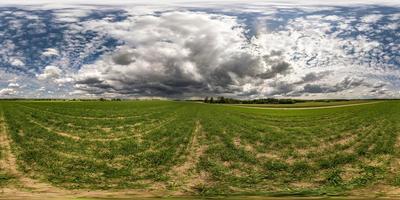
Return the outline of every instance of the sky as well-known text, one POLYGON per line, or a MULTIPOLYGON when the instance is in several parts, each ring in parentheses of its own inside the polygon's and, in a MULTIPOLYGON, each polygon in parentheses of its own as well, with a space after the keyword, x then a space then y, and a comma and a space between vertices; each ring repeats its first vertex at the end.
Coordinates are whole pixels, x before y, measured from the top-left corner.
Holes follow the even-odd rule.
POLYGON ((19 0, 13 1, 0 0, 0 98, 200 98, 207 96, 222 96, 243 99, 268 98, 290 98, 313 99, 340 98, 400 98, 400 2, 392 1, 362 0, 318 1, 314 0, 258 1, 225 0, 221 1, 126 1, 88 0, 83 4, 79 1, 52 1, 48 0, 28 1, 19 0))

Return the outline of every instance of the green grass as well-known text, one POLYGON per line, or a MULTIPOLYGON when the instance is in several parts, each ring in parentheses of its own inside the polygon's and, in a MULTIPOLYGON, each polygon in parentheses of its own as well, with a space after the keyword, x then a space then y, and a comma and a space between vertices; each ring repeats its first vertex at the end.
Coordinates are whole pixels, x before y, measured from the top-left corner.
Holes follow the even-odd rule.
POLYGON ((290 104, 234 104, 235 106, 254 107, 258 107, 277 108, 304 108, 323 107, 333 106, 348 105, 355 104, 368 103, 378 101, 376 100, 351 100, 347 101, 325 101, 327 102, 321 101, 317 101, 305 102, 290 104))
MULTIPOLYGON (((11 173, 2 166, 2 163, 4 162, 0 162, 0 189, 3 188, 7 186, 14 181, 15 177, 14 175, 10 174, 11 173)), ((4 144, 0 143, 0 161, 2 161, 6 159, 6 148, 2 145, 4 144)), ((0 106, 0 134, 5 134, 4 126, 1 126, 4 122, 5 123, 3 118, 2 117, 3 115, 1 107, 0 106)))
POLYGON ((82 102, 44 102, 2 101, 0 105, 4 113, 8 134, 11 136, 19 167, 24 173, 57 186, 69 189, 136 189, 151 188, 155 185, 164 185, 167 190, 185 191, 189 186, 192 193, 204 195, 263 194, 276 196, 285 195, 298 195, 345 194, 354 190, 370 187, 377 184, 391 186, 400 186, 400 166, 396 165, 400 158, 398 134, 400 133, 400 101, 393 101, 362 105, 324 109, 302 110, 267 110, 198 103, 162 101, 82 102), (178 166, 189 166, 180 171, 176 171, 178 166))

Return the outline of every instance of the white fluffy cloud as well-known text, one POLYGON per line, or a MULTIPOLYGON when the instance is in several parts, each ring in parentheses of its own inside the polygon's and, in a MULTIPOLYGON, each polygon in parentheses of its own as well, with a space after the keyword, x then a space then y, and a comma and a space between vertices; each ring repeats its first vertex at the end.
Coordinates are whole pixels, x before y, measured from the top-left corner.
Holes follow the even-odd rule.
POLYGON ((367 23, 375 23, 380 20, 383 16, 384 15, 376 14, 373 14, 369 15, 362 17, 362 22, 367 23))
MULTIPOLYGON (((326 98, 351 98, 374 97, 396 94, 400 83, 395 77, 399 75, 398 66, 399 34, 394 33, 399 27, 396 21, 400 17, 392 11, 373 6, 361 6, 353 12, 346 12, 353 7, 334 7, 338 2, 303 1, 298 3, 291 0, 279 3, 264 1, 257 3, 219 2, 215 4, 206 4, 198 3, 190 7, 182 2, 166 5, 158 4, 122 7, 116 3, 106 8, 98 5, 77 5, 71 6, 48 4, 43 9, 51 10, 52 15, 50 23, 62 29, 47 30, 40 12, 30 12, 29 9, 36 10, 35 6, 27 6, 13 14, 20 18, 27 15, 30 20, 36 20, 40 26, 29 24, 26 28, 39 28, 28 33, 48 34, 49 38, 58 32, 63 37, 54 39, 52 44, 40 41, 45 46, 32 48, 36 55, 31 57, 31 49, 25 50, 24 38, 15 38, 10 35, 0 45, 0 62, 4 62, 9 73, 24 74, 31 77, 36 85, 32 87, 35 91, 43 86, 48 91, 58 93, 94 96, 136 96, 189 97, 211 95, 223 95, 242 98, 257 98, 275 96, 326 98), (324 4, 333 6, 314 6, 324 4)), ((24 20, 11 20, 9 29, 24 29, 24 20)), ((4 87, 12 81, 2 81, 0 76, 0 85, 4 87)), ((0 36, 4 36, 6 32, 0 32, 0 36)), ((7 89, 18 87, 9 85, 7 89)), ((9 14, 0 13, 1 17, 9 14)))
MULTIPOLYGON (((381 44, 362 35, 358 36, 356 40, 338 37, 338 35, 356 28, 351 25, 354 21, 353 17, 312 15, 289 20, 285 28, 277 31, 270 31, 264 26, 259 25, 255 36, 248 40, 245 35, 248 30, 236 17, 198 12, 166 12, 159 15, 133 16, 121 22, 111 22, 107 20, 99 20, 86 22, 81 25, 90 30, 95 30, 125 42, 111 53, 104 56, 94 63, 81 67, 75 79, 75 89, 93 94, 113 94, 155 96, 188 96, 208 94, 226 94, 235 96, 262 97, 274 95, 295 96, 335 93, 342 96, 347 92, 351 96, 357 88, 370 87, 375 80, 367 78, 385 67, 380 63, 371 59, 371 55, 381 51, 381 44), (340 28, 332 32, 333 24, 339 21, 340 28)), ((367 26, 381 19, 381 15, 368 15, 361 20, 367 26)))
POLYGON ((62 70, 55 66, 53 66, 49 65, 51 66, 46 66, 42 74, 37 75, 37 78, 40 80, 50 80, 54 79, 59 78, 62 72, 62 70))
POLYGON ((57 49, 52 48, 48 48, 41 54, 46 57, 55 56, 59 56, 59 53, 57 49))
POLYGON ((21 86, 17 83, 10 83, 9 82, 8 87, 13 88, 18 88, 21 86))
POLYGON ((17 67, 21 67, 25 65, 25 63, 21 60, 17 58, 11 58, 10 60, 10 64, 17 67))
POLYGON ((83 66, 77 75, 75 89, 96 93, 119 93, 137 95, 183 96, 196 94, 243 92, 249 81, 257 85, 261 80, 273 78, 279 75, 284 75, 290 68, 288 64, 277 55, 272 56, 258 52, 254 45, 246 39, 244 27, 238 23, 235 17, 189 12, 169 12, 158 16, 135 16, 121 22, 111 23, 105 20, 85 23, 84 27, 102 32, 124 41, 125 45, 121 46, 113 53, 92 64, 83 66))
POLYGON ((5 97, 17 94, 17 91, 15 89, 11 88, 2 88, 4 89, 0 89, 0 97, 5 97))

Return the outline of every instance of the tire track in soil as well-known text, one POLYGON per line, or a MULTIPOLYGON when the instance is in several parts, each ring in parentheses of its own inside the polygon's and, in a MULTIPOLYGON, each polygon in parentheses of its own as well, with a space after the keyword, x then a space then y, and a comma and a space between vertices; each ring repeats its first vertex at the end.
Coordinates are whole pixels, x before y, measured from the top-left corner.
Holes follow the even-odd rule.
POLYGON ((154 127, 152 127, 149 129, 143 131, 142 133, 133 135, 119 137, 109 138, 83 138, 79 136, 73 135, 69 133, 56 130, 52 128, 42 124, 34 120, 30 120, 28 121, 46 130, 62 137, 68 138, 77 141, 81 140, 83 141, 100 142, 119 141, 125 139, 133 138, 137 138, 140 142, 141 140, 140 136, 143 135, 147 134, 151 132, 159 129, 163 127, 173 121, 176 120, 176 116, 175 118, 169 119, 162 122, 154 127))
POLYGON ((206 150, 207 146, 201 143, 201 141, 205 136, 202 130, 202 127, 200 121, 196 121, 194 129, 192 133, 191 138, 186 150, 187 154, 185 157, 185 161, 181 164, 177 166, 173 167, 169 173, 171 177, 172 183, 178 186, 178 194, 192 193, 194 191, 195 187, 202 184, 209 183, 209 177, 207 173, 203 171, 198 172, 196 169, 198 163, 200 159, 206 150))
MULTIPOLYGON (((4 171, 14 176, 17 182, 10 184, 12 185, 7 185, 7 188, 3 188, 2 191, 4 193, 10 193, 16 198, 19 196, 29 199, 30 198, 34 198, 35 193, 46 193, 47 197, 55 196, 64 195, 68 194, 64 190, 54 187, 49 184, 41 182, 37 180, 29 178, 19 171, 17 167, 17 160, 15 156, 12 152, 11 144, 12 144, 11 140, 8 134, 4 115, 1 111, 0 116, 0 144, 2 147, 3 152, 3 157, 0 161, 0 165, 4 171)), ((3 199, 1 194, 0 199, 3 199)))
POLYGON ((115 198, 139 198, 161 196, 170 194, 156 191, 133 189, 115 190, 111 191, 107 190, 67 190, 53 186, 49 184, 28 177, 17 169, 17 159, 12 152, 12 142, 7 132, 7 128, 3 113, 0 106, 0 145, 2 148, 2 157, 0 160, 1 169, 15 177, 16 181, 3 188, 0 188, 0 200, 5 200, 16 199, 21 200, 30 199, 34 200, 51 199, 64 199, 87 198, 102 198, 106 197, 115 198))

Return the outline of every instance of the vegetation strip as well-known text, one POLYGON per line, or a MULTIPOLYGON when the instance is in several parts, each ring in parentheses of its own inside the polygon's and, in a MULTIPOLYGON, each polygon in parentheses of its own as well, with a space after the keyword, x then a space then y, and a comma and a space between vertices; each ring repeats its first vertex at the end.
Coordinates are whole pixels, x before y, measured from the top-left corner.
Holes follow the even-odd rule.
POLYGON ((400 183, 399 159, 400 101, 375 102, 337 107, 329 109, 250 109, 238 106, 219 106, 201 103, 161 101, 103 102, 25 102, 1 101, 0 106, 3 116, 0 120, 0 151, 0 184, 6 191, 21 192, 33 191, 72 196, 112 195, 116 197, 125 197, 129 194, 162 196, 167 195, 283 195, 314 195, 325 194, 332 195, 359 194, 362 190, 385 195, 398 195, 400 183), (136 112, 138 119, 103 120, 112 112, 116 117, 136 112), (70 118, 51 114, 62 111, 66 116, 96 116, 97 119, 70 118), (89 109, 94 113, 87 113, 84 109, 89 109))
POLYGON ((280 110, 302 110, 317 109, 336 108, 354 106, 365 105, 378 103, 385 102, 383 101, 375 101, 373 102, 359 103, 340 105, 323 106, 313 107, 295 107, 291 108, 287 107, 264 107, 252 106, 234 105, 223 105, 226 106, 233 106, 246 108, 261 109, 280 110))

